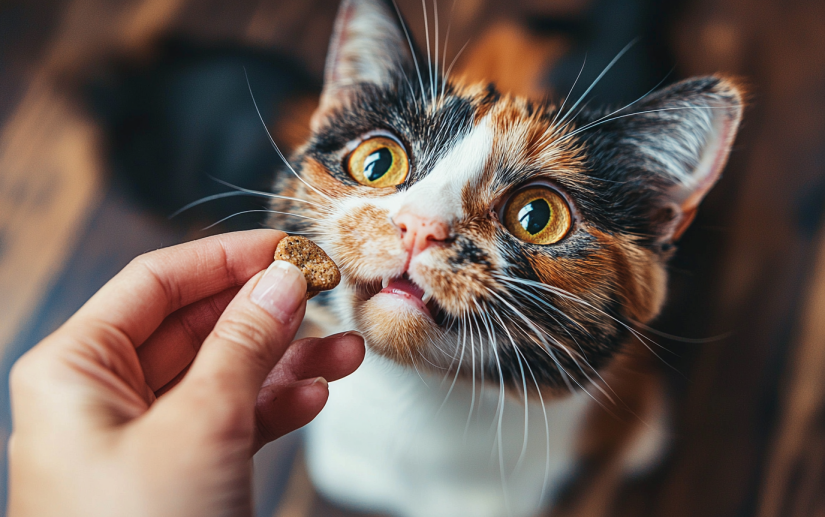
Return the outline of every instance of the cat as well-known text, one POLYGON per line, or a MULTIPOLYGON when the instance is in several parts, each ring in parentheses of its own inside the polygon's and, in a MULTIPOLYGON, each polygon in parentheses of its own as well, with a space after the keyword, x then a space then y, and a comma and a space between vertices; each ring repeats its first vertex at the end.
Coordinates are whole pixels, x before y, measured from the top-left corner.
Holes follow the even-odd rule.
MULTIPOLYGON (((341 268, 343 285, 313 301, 307 317, 324 332, 355 329, 364 335, 370 352, 359 372, 333 386, 327 407, 307 430, 306 459, 315 488, 326 498, 351 509, 405 516, 531 516, 557 503, 563 485, 598 462, 603 473, 594 477, 601 495, 623 474, 655 464, 666 444, 666 408, 654 376, 645 370, 653 355, 633 325, 647 323, 659 313, 666 298, 666 263, 702 200, 721 175, 744 109, 740 88, 733 81, 717 76, 688 79, 650 94, 619 110, 583 108, 580 101, 536 101, 501 93, 493 84, 467 83, 430 64, 413 43, 397 9, 385 0, 342 0, 330 46, 319 107, 311 117, 311 138, 292 155, 291 170, 277 177, 270 226, 313 238, 341 268)), ((605 502, 594 496, 588 503, 593 508, 605 502)))

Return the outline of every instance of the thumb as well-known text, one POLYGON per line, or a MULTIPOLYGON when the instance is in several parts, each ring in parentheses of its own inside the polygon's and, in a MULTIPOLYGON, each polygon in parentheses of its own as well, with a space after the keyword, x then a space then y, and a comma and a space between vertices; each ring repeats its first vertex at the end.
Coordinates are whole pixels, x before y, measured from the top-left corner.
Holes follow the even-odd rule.
POLYGON ((303 318, 305 307, 306 282, 303 275, 297 267, 285 261, 274 261, 266 271, 255 276, 243 287, 219 318, 213 330, 204 342, 190 370, 176 390, 182 396, 194 395, 196 400, 207 401, 208 406, 219 411, 223 408, 236 415, 249 413, 251 424, 257 396, 263 382, 293 340, 303 318))

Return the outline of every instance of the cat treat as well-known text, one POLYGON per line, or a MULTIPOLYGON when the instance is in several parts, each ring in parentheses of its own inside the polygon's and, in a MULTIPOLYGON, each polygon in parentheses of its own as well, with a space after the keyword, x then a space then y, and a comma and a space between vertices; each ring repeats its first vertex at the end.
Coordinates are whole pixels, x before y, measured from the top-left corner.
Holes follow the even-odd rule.
POLYGON ((299 236, 287 236, 279 242, 274 255, 274 260, 283 260, 291 263, 300 268, 307 282, 307 299, 312 298, 320 292, 333 289, 339 284, 341 278, 339 268, 320 247, 309 239, 299 236))

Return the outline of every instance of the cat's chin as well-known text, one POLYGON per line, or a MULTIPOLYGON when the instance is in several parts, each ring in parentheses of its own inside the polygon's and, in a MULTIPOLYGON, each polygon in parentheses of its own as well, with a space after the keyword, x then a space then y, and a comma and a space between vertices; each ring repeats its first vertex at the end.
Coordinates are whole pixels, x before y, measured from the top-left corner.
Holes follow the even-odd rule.
POLYGON ((367 299, 362 299, 355 302, 354 315, 357 326, 372 349, 382 355, 402 364, 410 364, 423 355, 428 357, 433 352, 427 349, 431 343, 441 341, 442 330, 431 314, 431 304, 425 304, 417 294, 396 288, 391 284, 367 299))

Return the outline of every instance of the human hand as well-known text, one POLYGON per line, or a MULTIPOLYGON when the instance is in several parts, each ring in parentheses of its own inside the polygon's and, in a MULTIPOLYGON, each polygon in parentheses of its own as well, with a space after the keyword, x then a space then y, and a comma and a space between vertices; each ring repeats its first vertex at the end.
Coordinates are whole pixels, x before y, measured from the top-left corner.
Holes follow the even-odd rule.
POLYGON ((309 422, 321 410, 328 396, 327 383, 353 372, 364 358, 364 340, 354 333, 291 343, 304 316, 306 284, 298 268, 283 262, 270 263, 282 231, 258 230, 213 237, 149 253, 134 260, 97 293, 59 329, 28 352, 13 367, 10 384, 14 430, 9 442, 9 516, 206 516, 251 515, 251 455, 264 444, 309 422))

